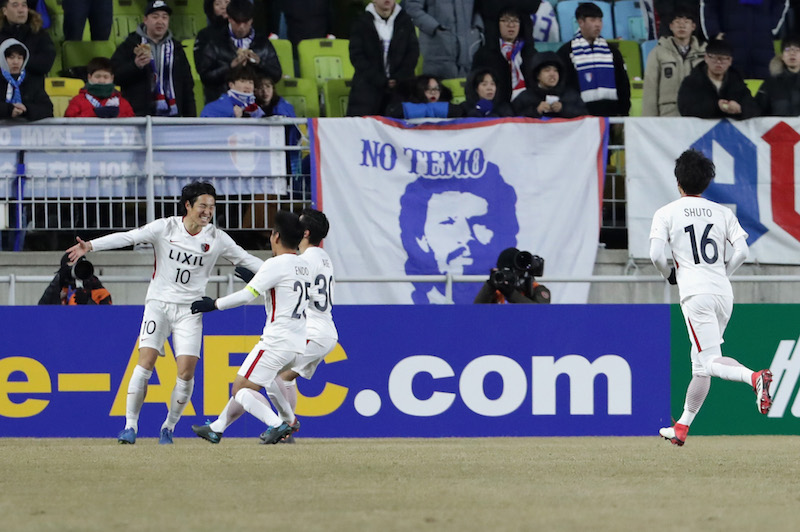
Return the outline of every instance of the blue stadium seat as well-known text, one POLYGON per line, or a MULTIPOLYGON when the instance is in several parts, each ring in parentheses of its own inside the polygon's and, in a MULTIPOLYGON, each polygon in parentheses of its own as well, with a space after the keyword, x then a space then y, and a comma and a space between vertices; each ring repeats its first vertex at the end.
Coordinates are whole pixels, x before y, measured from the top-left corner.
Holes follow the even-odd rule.
POLYGON ((615 33, 618 38, 625 40, 630 40, 641 41, 646 39, 647 35, 646 27, 642 15, 639 0, 616 0, 613 6, 615 33))
POLYGON ((658 44, 658 40, 654 39, 645 41, 640 44, 642 57, 643 71, 646 70, 646 65, 647 59, 649 55, 652 50, 658 44))
POLYGON ((556 52, 563 46, 564 42, 536 42, 535 47, 538 52, 549 51, 556 52))
MULTIPOLYGON (((578 4, 585 3, 580 0, 560 0, 556 6, 556 11, 560 29, 562 41, 571 41, 575 33, 578 29, 578 25, 574 15, 578 4)), ((613 17, 612 8, 610 3, 600 0, 595 0, 594 3, 600 8, 603 14, 603 27, 601 33, 602 38, 609 40, 614 38, 613 17)))

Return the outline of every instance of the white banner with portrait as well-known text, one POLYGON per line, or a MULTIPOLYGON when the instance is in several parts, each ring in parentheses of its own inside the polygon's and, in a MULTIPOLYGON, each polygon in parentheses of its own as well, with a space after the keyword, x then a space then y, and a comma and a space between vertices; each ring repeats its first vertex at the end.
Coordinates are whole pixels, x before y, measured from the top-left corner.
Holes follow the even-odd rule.
MULTIPOLYGON (((462 120, 416 125, 382 118, 344 118, 312 120, 312 188, 317 207, 325 211, 332 225, 324 246, 333 260, 338 278, 445 274, 488 276, 501 251, 512 246, 545 258, 544 278, 591 276, 597 252, 608 126, 604 118, 541 122, 528 119, 462 120)), ((338 283, 336 301, 341 304, 444 303, 444 284, 398 282, 394 283, 338 283)), ((554 303, 586 303, 589 289, 587 283, 548 284, 554 303)), ((452 297, 456 303, 471 303, 480 287, 478 283, 455 283, 452 297)))
POLYGON ((657 209, 679 197, 674 171, 675 160, 685 149, 696 148, 714 161, 717 175, 702 196, 731 207, 748 235, 750 254, 748 261, 777 264, 797 264, 800 260, 800 215, 797 208, 800 193, 797 150, 800 145, 800 118, 760 118, 741 121, 682 118, 644 118, 626 119, 627 217, 630 255, 635 258, 649 258, 649 233, 653 215, 657 209))

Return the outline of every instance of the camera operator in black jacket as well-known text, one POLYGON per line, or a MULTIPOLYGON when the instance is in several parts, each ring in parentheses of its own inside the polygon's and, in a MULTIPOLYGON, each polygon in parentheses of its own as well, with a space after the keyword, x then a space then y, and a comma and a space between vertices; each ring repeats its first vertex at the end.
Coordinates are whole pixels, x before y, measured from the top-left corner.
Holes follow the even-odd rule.
POLYGON ((535 277, 543 275, 544 259, 525 251, 521 251, 516 248, 506 248, 497 258, 497 268, 492 269, 489 280, 484 283, 474 300, 475 304, 501 304, 505 303, 548 304, 552 301, 549 289, 535 281, 535 277))
POLYGON ((94 274, 94 268, 91 262, 84 257, 79 258, 75 263, 69 263, 66 252, 62 257, 60 267, 50 284, 46 289, 37 305, 109 305, 113 303, 110 293, 103 286, 98 278, 94 274))

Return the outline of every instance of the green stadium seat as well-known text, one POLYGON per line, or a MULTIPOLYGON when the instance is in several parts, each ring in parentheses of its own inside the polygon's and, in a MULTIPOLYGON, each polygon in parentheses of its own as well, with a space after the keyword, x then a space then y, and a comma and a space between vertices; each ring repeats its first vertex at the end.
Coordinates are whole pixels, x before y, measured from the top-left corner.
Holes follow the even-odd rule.
POLYGON ((288 39, 274 39, 270 41, 276 51, 281 66, 283 77, 293 78, 296 76, 294 64, 294 55, 291 43, 288 39))
POLYGON ((612 40, 608 41, 610 46, 616 46, 622 56, 626 66, 628 76, 630 80, 639 79, 643 78, 641 51, 640 44, 637 42, 629 40, 612 40))
POLYGON ((95 57, 103 57, 110 58, 113 54, 116 48, 115 42, 110 41, 67 41, 62 44, 62 64, 64 72, 77 67, 85 67, 91 59, 95 57))
POLYGON ((198 0, 172 0, 168 2, 173 10, 173 16, 186 14, 191 15, 198 15, 205 18, 206 16, 203 7, 203 2, 198 0))
POLYGON ((147 0, 113 0, 113 12, 115 16, 120 15, 130 15, 137 16, 141 19, 143 16, 147 4, 147 0))
POLYGON ((325 104, 325 116, 330 117, 345 117, 347 109, 352 80, 334 79, 328 79, 323 86, 323 97, 325 104))
POLYGON ((117 46, 123 42, 128 37, 130 33, 134 32, 138 26, 142 21, 142 15, 118 15, 115 13, 113 17, 112 32, 111 30, 110 40, 114 41, 117 46))
POLYGON ((70 100, 84 87, 84 82, 78 79, 57 77, 53 78, 49 77, 45 79, 45 89, 53 104, 54 112, 54 117, 63 117, 70 100))
POLYGON ((457 104, 464 102, 466 98, 465 96, 466 78, 454 78, 442 80, 442 84, 447 87, 452 91, 453 97, 450 103, 457 104))
POLYGON ((298 51, 301 78, 315 80, 317 86, 320 90, 327 79, 352 79, 354 72, 349 56, 349 40, 343 39, 308 39, 300 42, 297 47, 298 51))
POLYGON ((194 88, 193 90, 198 117, 205 103, 206 103, 202 83, 198 74, 194 57, 194 49, 195 39, 187 39, 180 41, 183 48, 190 66, 192 78, 194 82, 194 88))
POLYGON ((637 117, 642 116, 642 108, 643 88, 644 84, 643 80, 637 80, 631 82, 631 108, 628 116, 637 117))
POLYGON ((277 84, 276 89, 277 93, 293 105, 297 116, 300 117, 319 117, 320 113, 319 98, 316 83, 314 80, 302 78, 284 78, 277 84))
POLYGON ((183 14, 173 13, 170 19, 170 29, 177 40, 194 39, 200 30, 206 27, 207 23, 207 19, 205 13, 200 16, 189 13, 183 14))
POLYGON ((760 79, 745 79, 745 82, 752 95, 755 96, 757 93, 764 80, 760 79))

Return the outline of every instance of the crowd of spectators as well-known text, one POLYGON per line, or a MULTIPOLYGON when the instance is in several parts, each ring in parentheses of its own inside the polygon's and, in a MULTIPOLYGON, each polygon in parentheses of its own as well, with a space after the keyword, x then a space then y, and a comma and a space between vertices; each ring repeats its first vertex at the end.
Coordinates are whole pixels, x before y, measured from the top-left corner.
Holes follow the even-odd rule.
MULTIPOLYGON (((619 47, 601 36, 604 25, 612 24, 594 2, 581 2, 574 11, 578 30, 555 52, 537 50, 537 42, 555 40, 552 29, 557 22, 551 3, 539 0, 403 0, 363 0, 364 10, 353 18, 348 36, 350 57, 354 70, 347 109, 348 116, 385 115, 396 117, 524 117, 627 116, 631 109, 631 82, 619 47), (443 80, 463 79, 464 102, 456 104, 443 80), (415 76, 420 59, 424 76, 415 76)), ((96 58, 87 69, 87 86, 76 96, 65 116, 122 117, 132 115, 257 117, 295 114, 292 105, 274 91, 285 70, 272 43, 275 29, 294 45, 307 38, 334 38, 334 0, 268 1, 270 23, 258 24, 255 17, 263 15, 251 0, 202 0, 208 24, 196 34, 193 55, 204 101, 197 101, 190 60, 169 27, 172 10, 168 0, 149 0, 139 27, 122 42, 110 58, 96 58)), ((654 0, 659 41, 646 59, 641 107, 643 116, 687 116, 742 119, 762 115, 795 115, 800 107, 800 40, 783 28, 790 0, 708 0, 700 4, 686 0, 654 0), (746 82, 752 79, 766 80, 754 99, 746 82), (780 53, 774 53, 773 38, 784 35, 780 53)), ((0 64, 6 97, 0 118, 31 121, 54 115, 44 88, 57 53, 42 16, 31 8, 31 0, 0 0, 0 64)), ((93 41, 109 38, 114 12, 112 0, 64 1, 63 33, 66 40, 82 39, 87 21, 93 41)))

